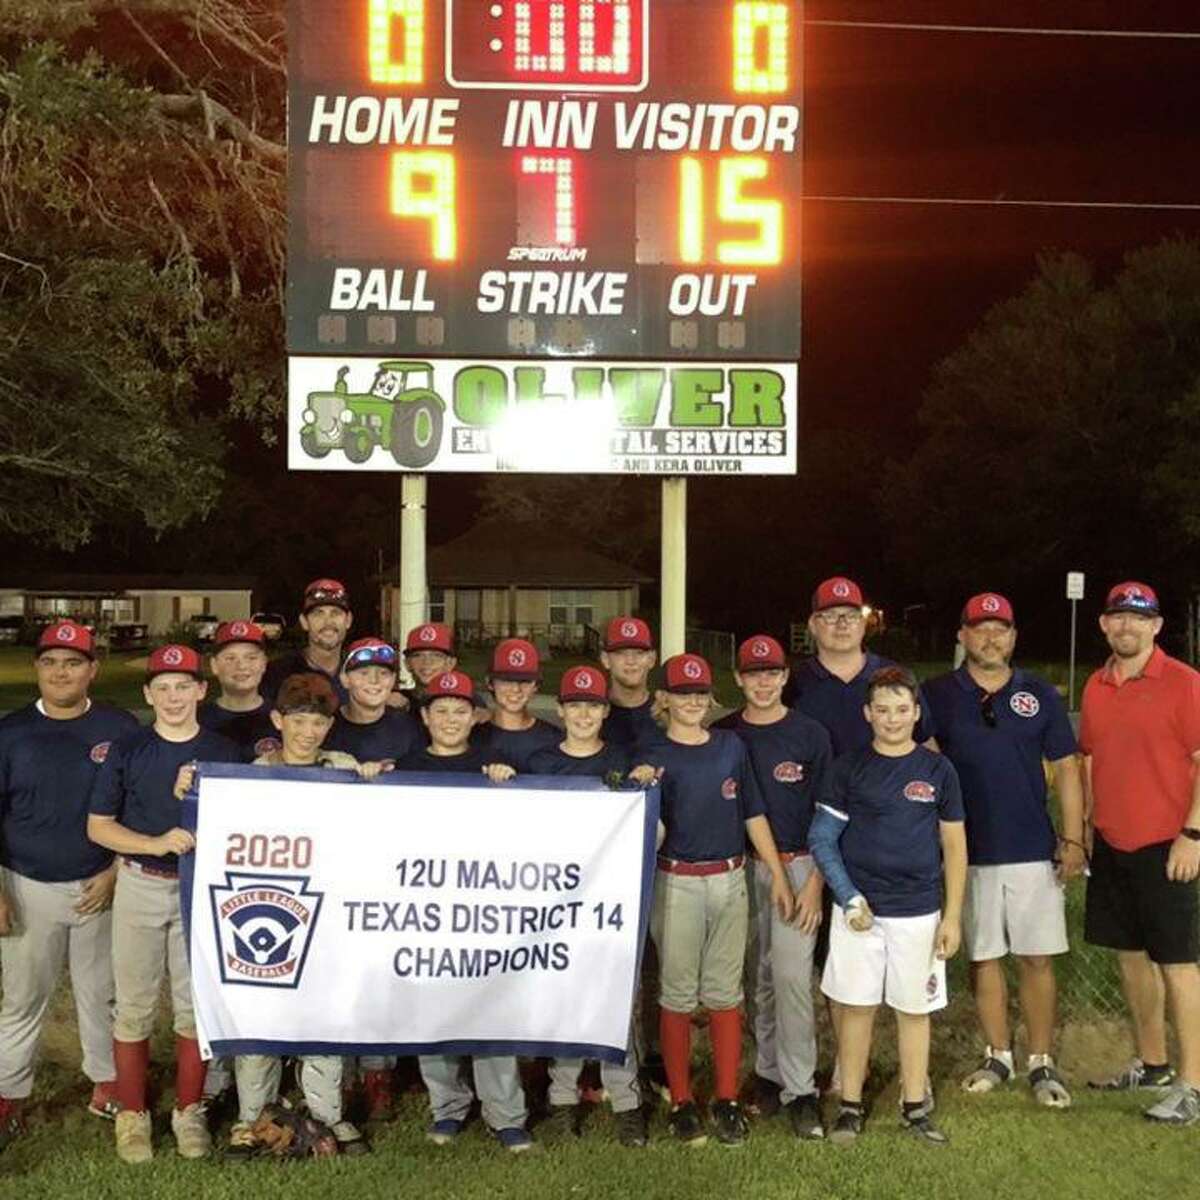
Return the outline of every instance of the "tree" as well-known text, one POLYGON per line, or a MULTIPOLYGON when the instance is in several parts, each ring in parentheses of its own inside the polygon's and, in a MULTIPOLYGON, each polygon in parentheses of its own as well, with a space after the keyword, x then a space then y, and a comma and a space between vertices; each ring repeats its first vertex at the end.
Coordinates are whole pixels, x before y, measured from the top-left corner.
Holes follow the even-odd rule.
POLYGON ((228 422, 250 419, 272 438, 283 406, 283 296, 285 255, 283 18, 280 0, 143 0, 119 5, 91 0, 0 0, 0 463, 6 486, 0 529, 71 549, 92 537, 101 523, 134 514, 158 532, 210 511, 220 492, 228 422))
POLYGON ((1200 536, 1200 498, 1192 482, 1200 437, 1200 243, 1177 239, 1132 252, 1110 283, 1099 282, 1092 267, 1074 254, 1042 258, 1037 276, 1022 294, 995 307, 963 346, 938 366, 919 413, 923 442, 908 462, 891 462, 880 498, 897 563, 918 591, 924 579, 936 579, 940 591, 964 595, 983 586, 1046 592, 1069 566, 1090 569, 1106 579, 1145 575, 1183 587, 1198 578, 1191 564, 1200 536))

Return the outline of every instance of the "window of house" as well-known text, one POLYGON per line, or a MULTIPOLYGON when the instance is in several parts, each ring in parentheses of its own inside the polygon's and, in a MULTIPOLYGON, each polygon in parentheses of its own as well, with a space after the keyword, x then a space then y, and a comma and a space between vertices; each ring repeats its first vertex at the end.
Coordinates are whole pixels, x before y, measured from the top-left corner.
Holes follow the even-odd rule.
POLYGON ((589 590, 561 590, 550 592, 549 621, 551 625, 592 624, 594 617, 593 593, 589 590))
POLYGON ((445 589, 441 587, 430 587, 429 592, 429 620, 433 622, 444 623, 446 616, 445 589))

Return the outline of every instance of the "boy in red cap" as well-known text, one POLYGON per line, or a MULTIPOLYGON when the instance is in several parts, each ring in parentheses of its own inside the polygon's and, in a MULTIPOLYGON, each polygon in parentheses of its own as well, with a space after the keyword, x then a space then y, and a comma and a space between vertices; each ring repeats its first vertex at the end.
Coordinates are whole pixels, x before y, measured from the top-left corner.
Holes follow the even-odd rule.
POLYGON ((387 705, 397 678, 397 653, 392 645, 378 638, 361 638, 349 646, 342 668, 341 679, 348 698, 340 705, 331 730, 324 743, 327 749, 345 751, 360 761, 399 760, 419 747, 421 741, 413 717, 387 705))
MULTIPOLYGON (((516 773, 511 765, 469 743, 476 704, 475 689, 468 675, 452 670, 432 679, 422 705, 422 719, 430 735, 429 745, 416 751, 397 764, 398 771, 484 774, 494 783, 510 780, 516 773)), ((515 1154, 532 1149, 533 1141, 525 1127, 528 1115, 516 1058, 510 1055, 475 1055, 470 1058, 475 1089, 481 1103, 483 1119, 504 1148, 515 1154)), ((424 1055, 419 1059, 422 1076, 429 1091, 432 1120, 426 1136, 437 1145, 451 1144, 463 1132, 473 1100, 472 1090, 462 1075, 463 1059, 447 1055, 424 1055)))
POLYGON ((262 691, 268 700, 272 701, 282 681, 294 674, 309 671, 322 675, 331 683, 343 704, 347 698, 340 676, 344 645, 353 621, 349 595, 344 584, 334 579, 322 578, 310 582, 305 590, 301 607, 300 624, 306 635, 306 644, 302 650, 272 661, 266 671, 262 691))
POLYGON ((744 641, 738 649, 735 677, 744 694, 745 706, 714 725, 732 731, 745 743, 779 855, 797 898, 797 914, 792 921, 781 920, 771 901, 772 876, 765 863, 756 856, 749 870, 751 908, 756 928, 752 956, 755 979, 756 1092, 759 1111, 768 1114, 783 1105, 795 1135, 810 1140, 824 1135, 814 1074, 817 1054, 812 983, 816 936, 822 917, 823 879, 809 852, 807 838, 816 803, 825 785, 832 759, 829 736, 821 724, 783 705, 782 694, 788 675, 786 655, 778 640, 761 633, 744 641))
POLYGON ((77 1013, 84 1073, 93 1083, 88 1111, 108 1119, 116 1115, 112 1031, 111 907, 116 869, 112 854, 87 840, 87 808, 91 787, 112 742, 139 725, 130 713, 90 699, 88 691, 97 673, 93 635, 85 626, 61 620, 43 629, 33 656, 40 698, 0 721, 0 956, 3 966, 3 1004, 0 1008, 0 1145, 24 1132, 21 1110, 32 1090, 42 1029, 62 968, 68 964, 77 1013))
POLYGON ((540 659, 535 645, 523 639, 512 638, 501 641, 494 650, 489 677, 494 704, 490 721, 478 724, 472 735, 472 744, 485 752, 498 754, 522 773, 528 771, 530 758, 537 750, 558 744, 562 733, 551 724, 533 716, 528 708, 536 693, 540 676, 540 659))
POLYGON ((127 732, 112 743, 93 787, 89 801, 88 838, 121 856, 113 907, 113 960, 116 994, 114 1033, 117 1098, 123 1110, 116 1117, 117 1156, 129 1164, 152 1159, 151 1116, 146 1103, 146 1078, 156 1009, 164 978, 169 976, 174 1016, 176 1067, 176 1098, 171 1123, 180 1157, 195 1158, 209 1154, 211 1141, 202 1100, 205 1071, 197 1043, 178 877, 178 858, 194 849, 194 836, 179 825, 179 806, 195 761, 240 762, 243 757, 234 743, 200 726, 196 710, 206 691, 200 658, 191 647, 166 644, 149 655, 144 697, 154 714, 153 725, 127 732))
POLYGON ((456 669, 457 663, 452 630, 447 624, 436 622, 429 622, 413 628, 407 636, 404 652, 405 663, 415 682, 415 686, 410 689, 402 689, 402 693, 415 712, 431 680, 439 675, 456 669))
POLYGON ((223 735, 240 746, 247 761, 278 746, 278 734, 270 720, 270 705, 262 695, 263 678, 267 667, 266 640, 263 630, 252 621, 238 621, 220 623, 215 634, 210 659, 211 670, 219 685, 219 695, 215 699, 206 699, 198 708, 198 719, 201 726, 223 735))
POLYGON ((706 660, 696 654, 679 654, 664 665, 663 699, 668 715, 666 736, 647 750, 647 761, 661 771, 664 838, 659 854, 651 930, 659 953, 661 1042, 671 1096, 670 1130, 683 1144, 700 1145, 707 1139, 692 1093, 690 1069, 691 1015, 700 1004, 708 1009, 715 1072, 714 1133, 724 1145, 742 1144, 748 1135, 748 1124, 737 1100, 742 1031, 742 979, 749 918, 744 848, 748 837, 771 876, 770 901, 785 922, 791 919, 794 897, 773 838, 748 752, 735 733, 703 726, 712 706, 712 671, 706 660))
POLYGON ((646 621, 630 616, 617 616, 607 623, 600 661, 611 677, 609 693, 610 711, 604 722, 603 735, 605 742, 617 746, 633 747, 660 737, 661 732, 653 716, 653 701, 649 686, 649 675, 657 660, 652 633, 646 621))
MULTIPOLYGON (((655 769, 645 765, 631 772, 629 751, 624 747, 608 745, 602 738, 602 727, 609 710, 607 682, 603 673, 593 666, 578 666, 565 671, 560 682, 557 708, 565 733, 558 745, 539 749, 530 759, 531 774, 586 776, 604 780, 614 787, 627 777, 646 785, 653 781, 655 769)), ((632 1027, 625 1063, 601 1065, 601 1079, 617 1119, 617 1137, 622 1145, 639 1148, 647 1143, 647 1123, 638 1082, 639 1060, 632 1027)), ((556 1059, 550 1064, 549 1113, 545 1133, 577 1133, 578 1080, 584 1064, 582 1059, 556 1059)))

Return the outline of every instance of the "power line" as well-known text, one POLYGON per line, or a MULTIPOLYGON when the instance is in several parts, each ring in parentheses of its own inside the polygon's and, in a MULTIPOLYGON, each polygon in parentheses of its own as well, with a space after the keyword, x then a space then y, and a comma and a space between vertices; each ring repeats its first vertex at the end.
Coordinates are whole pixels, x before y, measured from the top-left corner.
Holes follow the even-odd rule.
POLYGON ((1200 203, 1177 203, 1022 199, 988 198, 927 197, 824 195, 806 195, 801 198, 804 202, 832 203, 922 205, 985 207, 1028 207, 1078 209, 1184 211, 1200 211, 1200 203))
POLYGON ((984 34, 1122 38, 1133 39, 1200 40, 1200 31, 1157 31, 1051 27, 1045 28, 939 24, 931 23, 861 21, 822 19, 805 19, 803 25, 823 27, 984 34))

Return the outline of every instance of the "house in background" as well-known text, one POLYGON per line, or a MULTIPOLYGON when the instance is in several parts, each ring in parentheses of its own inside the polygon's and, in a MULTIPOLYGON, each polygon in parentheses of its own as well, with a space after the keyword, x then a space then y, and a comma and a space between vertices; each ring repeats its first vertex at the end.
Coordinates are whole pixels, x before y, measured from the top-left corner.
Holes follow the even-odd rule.
MULTIPOLYGON (((641 586, 653 580, 632 567, 586 549, 569 536, 541 526, 497 520, 481 523, 462 536, 428 551, 429 620, 451 624, 459 647, 482 645, 510 636, 521 636, 551 650, 595 650, 595 634, 611 617, 638 610, 641 586)), ((394 567, 380 578, 382 627, 399 636, 399 571, 394 567)))
POLYGON ((172 577, 125 575, 31 574, 0 582, 0 617, 19 618, 35 623, 67 616, 103 630, 114 624, 139 623, 147 625, 149 637, 161 637, 171 628, 196 616, 211 615, 220 620, 248 619, 252 612, 253 580, 243 577, 211 576, 172 577))

